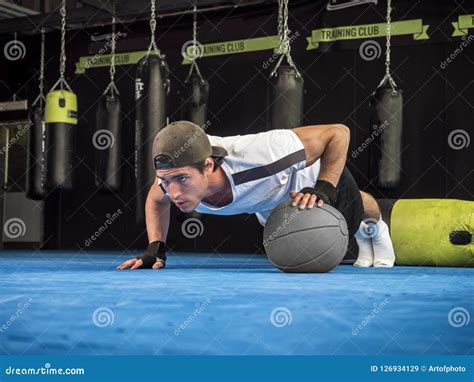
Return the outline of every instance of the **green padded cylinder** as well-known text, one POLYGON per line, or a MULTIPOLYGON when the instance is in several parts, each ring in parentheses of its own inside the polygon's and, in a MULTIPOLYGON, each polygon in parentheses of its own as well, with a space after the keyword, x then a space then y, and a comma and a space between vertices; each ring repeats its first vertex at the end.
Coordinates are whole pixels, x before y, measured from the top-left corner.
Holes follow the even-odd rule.
POLYGON ((474 267, 474 248, 472 237, 474 230, 474 201, 469 201, 446 199, 403 199, 397 201, 393 208, 390 221, 390 230, 396 256, 396 265, 416 265, 462 267, 474 267))

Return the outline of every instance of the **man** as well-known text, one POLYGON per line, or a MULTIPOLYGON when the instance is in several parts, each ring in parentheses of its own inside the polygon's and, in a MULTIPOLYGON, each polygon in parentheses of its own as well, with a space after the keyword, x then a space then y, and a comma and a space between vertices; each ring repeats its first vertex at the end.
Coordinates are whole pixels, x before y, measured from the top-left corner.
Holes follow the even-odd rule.
POLYGON ((354 266, 393 267, 395 257, 387 226, 381 217, 379 206, 372 196, 359 190, 352 176, 345 166, 350 137, 350 130, 342 124, 308 126, 287 130, 275 130, 254 134, 223 137, 207 135, 202 128, 188 121, 179 121, 166 126, 156 135, 153 145, 153 157, 157 180, 151 187, 145 205, 147 230, 149 242, 147 253, 124 262, 116 269, 164 268, 166 263, 166 247, 165 243, 170 221, 170 202, 174 203, 181 211, 187 213, 194 210, 203 213, 226 215, 254 212, 263 226, 273 208, 291 196, 295 208, 316 208, 327 202, 339 210, 346 219, 351 237, 355 235, 359 248, 359 256, 354 266))

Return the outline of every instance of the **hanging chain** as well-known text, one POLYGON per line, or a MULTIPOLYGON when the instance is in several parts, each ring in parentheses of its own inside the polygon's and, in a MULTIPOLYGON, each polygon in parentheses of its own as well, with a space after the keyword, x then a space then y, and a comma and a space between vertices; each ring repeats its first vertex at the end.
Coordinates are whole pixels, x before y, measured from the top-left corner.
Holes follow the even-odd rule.
POLYGON ((276 52, 281 55, 275 66, 274 70, 272 71, 271 76, 276 75, 277 70, 281 64, 285 56, 288 63, 296 72, 297 77, 301 76, 301 75, 295 65, 291 56, 290 31, 288 27, 288 0, 279 0, 278 23, 278 34, 280 42, 276 52))
POLYGON ((386 41, 385 64, 385 75, 378 87, 380 87, 388 81, 391 87, 393 92, 396 92, 396 88, 397 86, 390 72, 391 62, 391 10, 392 12, 391 4, 391 0, 387 0, 386 28, 386 41))
POLYGON ((60 77, 54 85, 52 86, 51 91, 53 91, 59 84, 61 90, 64 90, 64 85, 70 91, 72 91, 65 79, 64 74, 65 74, 66 64, 65 38, 66 30, 66 0, 62 0, 62 3, 60 11, 61 21, 61 40, 60 63, 60 67, 59 69, 60 73, 60 77))
POLYGON ((104 91, 104 96, 110 89, 111 93, 111 96, 114 97, 114 92, 120 94, 118 90, 114 81, 115 73, 116 72, 115 65, 115 61, 116 39, 116 24, 115 7, 117 1, 113 0, 112 19, 111 47, 111 62, 109 71, 110 75, 110 82, 104 91))
POLYGON ((288 17, 289 19, 288 10, 288 0, 283 0, 283 26, 284 46, 285 52, 288 62, 290 66, 294 67, 298 75, 299 75, 299 73, 296 69, 295 65, 293 62, 291 55, 290 33, 290 31, 288 27, 288 17))
POLYGON ((41 43, 40 64, 40 68, 39 89, 40 93, 44 98, 43 94, 44 90, 44 81, 45 61, 45 31, 43 27, 41 30, 41 43))
MULTIPOLYGON (((60 64, 60 79, 62 83, 64 80, 64 76, 66 64, 65 40, 66 14, 66 0, 62 0, 62 4, 60 12, 61 16, 61 43, 60 64)), ((61 89, 63 89, 63 86, 61 82, 61 89)))
POLYGON ((112 25, 111 46, 111 58, 110 73, 111 83, 112 81, 113 83, 116 70, 115 67, 115 59, 116 39, 116 33, 115 29, 116 25, 116 21, 115 14, 112 19, 112 25))
POLYGON ((43 27, 41 30, 41 44, 40 63, 39 86, 39 94, 32 104, 34 106, 38 101, 40 104, 40 108, 42 109, 43 108, 43 104, 45 100, 44 93, 44 82, 45 60, 45 31, 43 27))
POLYGON ((283 47, 283 38, 284 34, 283 25, 284 24, 283 17, 283 10, 282 3, 283 2, 279 1, 278 6, 278 31, 279 45, 276 51, 280 54, 284 54, 283 47))
POLYGON ((193 44, 193 53, 190 57, 186 58, 191 61, 191 64, 190 69, 184 83, 188 83, 194 69, 200 78, 201 85, 205 82, 202 76, 199 68, 196 61, 197 61, 197 51, 198 47, 197 36, 197 9, 196 5, 194 5, 193 10, 193 38, 192 42, 193 44))
POLYGON ((386 28, 386 59, 385 63, 386 69, 386 76, 390 75, 390 58, 391 50, 390 52, 391 44, 391 0, 387 0, 387 14, 386 19, 387 23, 386 28))
POLYGON ((288 26, 288 0, 281 0, 279 6, 279 22, 280 42, 283 55, 284 54, 288 54, 291 49, 289 41, 289 34, 290 32, 288 26))
POLYGON ((197 44, 197 9, 196 5, 194 5, 193 10, 193 42, 194 52, 196 52, 197 44))
POLYGON ((150 43, 147 54, 148 55, 150 54, 152 47, 154 51, 154 52, 158 54, 158 50, 155 39, 156 21, 156 17, 155 13, 156 9, 155 4, 155 0, 151 0, 151 4, 150 6, 151 10, 150 19, 150 30, 151 34, 150 43))

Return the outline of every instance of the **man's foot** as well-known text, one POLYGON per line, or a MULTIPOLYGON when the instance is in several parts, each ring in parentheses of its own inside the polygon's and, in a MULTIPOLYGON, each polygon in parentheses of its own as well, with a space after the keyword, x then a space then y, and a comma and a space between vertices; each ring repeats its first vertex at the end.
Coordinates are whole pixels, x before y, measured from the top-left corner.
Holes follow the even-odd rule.
POLYGON ((374 255, 371 236, 370 237, 371 228, 366 222, 362 221, 360 224, 359 228, 355 235, 356 240, 359 248, 359 252, 357 260, 354 264, 354 266, 363 267, 371 267, 374 262, 374 255))
POLYGON ((381 219, 376 223, 376 235, 372 239, 372 243, 374 254, 374 260, 373 267, 393 267, 395 262, 395 255, 387 224, 381 219))

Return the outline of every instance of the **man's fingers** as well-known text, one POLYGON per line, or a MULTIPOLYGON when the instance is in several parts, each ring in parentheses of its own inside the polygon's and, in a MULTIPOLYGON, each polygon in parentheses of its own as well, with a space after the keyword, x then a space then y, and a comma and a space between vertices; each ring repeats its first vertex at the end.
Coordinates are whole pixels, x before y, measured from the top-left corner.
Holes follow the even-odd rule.
POLYGON ((311 195, 311 196, 308 202, 307 206, 309 209, 313 208, 317 199, 317 196, 315 195, 311 195))
POLYGON ((135 270, 133 269, 137 269, 142 266, 143 262, 141 259, 135 259, 136 260, 135 264, 129 269, 135 270))
POLYGON ((124 262, 116 268, 119 269, 126 269, 130 267, 135 261, 137 259, 132 259, 128 260, 124 262))
POLYGON ((308 208, 313 208, 316 204, 319 208, 320 207, 325 203, 316 195, 307 193, 305 194, 298 192, 290 191, 289 193, 292 199, 293 199, 292 204, 293 208, 297 206, 301 209, 308 208))
POLYGON ((307 193, 306 195, 305 193, 301 200, 299 204, 299 209, 305 209, 307 204, 309 200, 312 195, 312 194, 307 193))
POLYGON ((303 194, 301 193, 295 193, 297 194, 293 196, 293 200, 292 205, 294 207, 298 204, 303 196, 303 194))
MULTIPOLYGON (((133 258, 133 259, 128 260, 123 263, 116 268, 119 269, 129 269, 134 270, 139 268, 143 265, 143 261, 140 259, 133 258)), ((164 267, 163 261, 159 260, 153 265, 153 269, 159 269, 164 267)))

